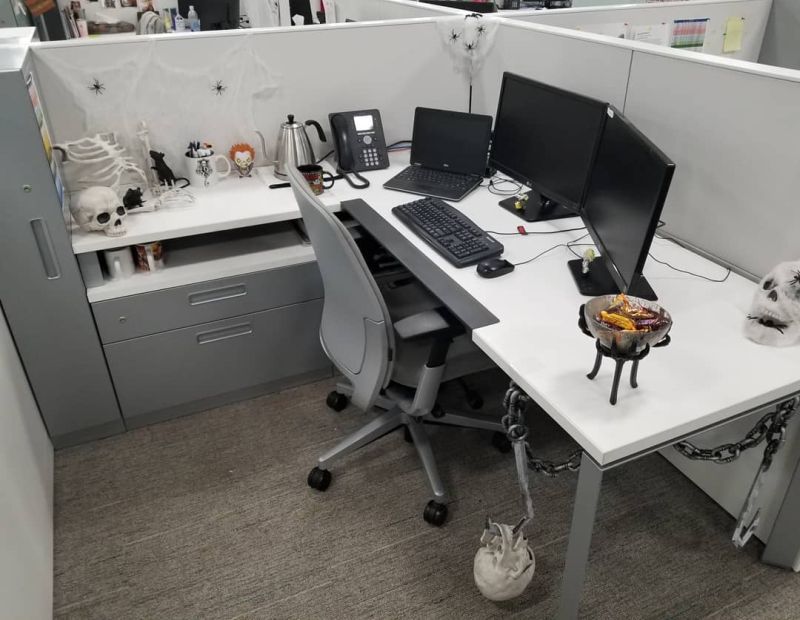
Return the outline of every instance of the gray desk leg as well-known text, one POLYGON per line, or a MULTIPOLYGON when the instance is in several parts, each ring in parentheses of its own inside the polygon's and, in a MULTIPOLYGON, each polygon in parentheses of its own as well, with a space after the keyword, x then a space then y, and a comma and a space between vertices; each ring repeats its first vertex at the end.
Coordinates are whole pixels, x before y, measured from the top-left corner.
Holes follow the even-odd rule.
POLYGON ((791 570, 800 557, 800 529, 797 524, 800 520, 800 459, 795 468, 793 476, 786 491, 782 504, 762 556, 762 561, 766 563, 791 570))
POLYGON ((582 457, 570 531, 557 618, 561 620, 571 620, 577 618, 579 609, 588 561, 592 535, 603 475, 603 470, 584 452, 582 457))

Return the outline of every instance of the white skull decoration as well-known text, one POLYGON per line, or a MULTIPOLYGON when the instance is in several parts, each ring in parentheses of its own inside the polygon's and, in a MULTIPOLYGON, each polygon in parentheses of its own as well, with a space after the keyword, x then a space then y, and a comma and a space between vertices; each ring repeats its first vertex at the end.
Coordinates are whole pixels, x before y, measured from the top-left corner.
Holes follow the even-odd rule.
POLYGON ((774 346, 788 346, 800 342, 800 261, 780 263, 761 280, 759 287, 755 294, 745 327, 745 333, 748 338, 759 343, 774 346))
POLYGON ((481 593, 487 598, 494 601, 505 601, 520 595, 531 581, 535 568, 535 560, 534 555, 521 531, 515 533, 510 525, 489 522, 481 538, 481 545, 475 556, 473 569, 475 582, 481 593))
POLYGON ((114 237, 124 235, 127 231, 125 223, 127 211, 116 193, 110 187, 95 186, 83 190, 71 201, 70 210, 73 217, 79 226, 86 231, 103 231, 106 235, 114 237))

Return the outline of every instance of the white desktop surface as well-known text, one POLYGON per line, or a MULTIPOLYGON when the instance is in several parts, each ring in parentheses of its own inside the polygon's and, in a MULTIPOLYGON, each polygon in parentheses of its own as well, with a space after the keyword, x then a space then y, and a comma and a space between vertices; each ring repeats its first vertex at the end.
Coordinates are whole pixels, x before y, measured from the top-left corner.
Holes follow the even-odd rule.
MULTIPOLYGON (((498 323, 473 330, 473 340, 580 444, 599 465, 606 465, 677 440, 767 402, 800 391, 800 346, 779 348, 757 345, 744 337, 742 329, 756 284, 732 273, 725 283, 714 283, 674 271, 649 259, 644 270, 662 305, 673 315, 672 344, 654 350, 640 363, 638 390, 629 387, 630 364, 625 365, 616 406, 609 403, 614 361, 606 360, 594 382, 586 378, 596 354, 594 341, 578 330, 578 307, 588 299, 579 295, 565 263, 575 255, 561 247, 497 279, 480 278, 473 267, 455 269, 391 214, 391 208, 416 197, 383 189, 380 185, 407 162, 407 155, 394 157, 391 169, 367 174, 373 186, 357 194, 453 280, 499 319, 498 323)), ((455 205, 483 229, 509 233, 522 223, 529 232, 581 227, 577 217, 542 223, 527 223, 496 205, 501 198, 481 187, 455 205)), ((724 277, 725 269, 665 239, 655 239, 650 253, 680 268, 715 278, 724 277)), ((576 239, 586 233, 582 231, 554 235, 496 236, 507 248, 503 256, 512 262, 523 261, 554 245, 576 239)))

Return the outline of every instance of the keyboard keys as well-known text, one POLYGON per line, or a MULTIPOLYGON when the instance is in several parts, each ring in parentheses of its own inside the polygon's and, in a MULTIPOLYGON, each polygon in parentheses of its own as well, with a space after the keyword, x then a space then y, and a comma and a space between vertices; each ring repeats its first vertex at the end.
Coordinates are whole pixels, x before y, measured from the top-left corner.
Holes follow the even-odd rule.
POLYGON ((395 207, 392 212, 413 231, 450 262, 458 267, 474 264, 482 260, 501 254, 504 248, 501 244, 480 229, 472 221, 451 205, 438 198, 428 197, 395 207))

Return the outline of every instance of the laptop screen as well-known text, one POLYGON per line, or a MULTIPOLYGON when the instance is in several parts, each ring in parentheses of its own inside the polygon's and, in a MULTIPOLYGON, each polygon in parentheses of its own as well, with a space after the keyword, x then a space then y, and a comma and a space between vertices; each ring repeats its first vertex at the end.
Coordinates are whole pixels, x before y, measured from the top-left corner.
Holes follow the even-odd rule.
POLYGON ((492 123, 491 116, 418 107, 415 112, 410 161, 428 168, 483 176, 486 168, 492 123))

